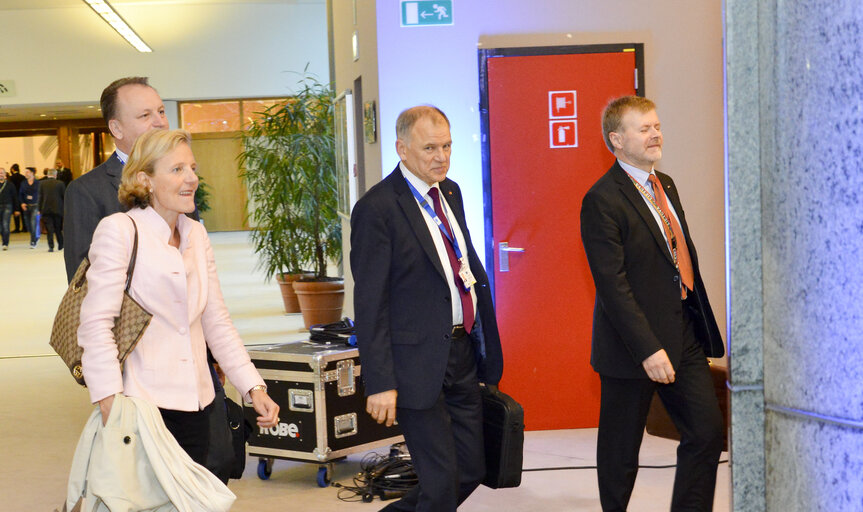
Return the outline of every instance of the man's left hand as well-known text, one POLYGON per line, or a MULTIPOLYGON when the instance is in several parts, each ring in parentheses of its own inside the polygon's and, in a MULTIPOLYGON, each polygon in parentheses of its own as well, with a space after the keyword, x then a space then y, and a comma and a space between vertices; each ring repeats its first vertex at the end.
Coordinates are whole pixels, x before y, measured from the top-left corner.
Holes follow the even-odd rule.
POLYGON ((397 390, 393 389, 368 396, 366 410, 378 424, 386 422, 387 427, 391 426, 395 423, 396 414, 397 390))

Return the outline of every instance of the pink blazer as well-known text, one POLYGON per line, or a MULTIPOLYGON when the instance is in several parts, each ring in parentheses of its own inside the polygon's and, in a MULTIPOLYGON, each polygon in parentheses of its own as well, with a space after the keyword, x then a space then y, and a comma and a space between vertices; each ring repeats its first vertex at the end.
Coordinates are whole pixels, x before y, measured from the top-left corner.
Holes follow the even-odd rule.
POLYGON ((104 218, 95 230, 89 252, 91 267, 87 274, 89 291, 82 304, 78 343, 83 348, 82 369, 93 403, 118 392, 148 400, 161 408, 185 411, 200 410, 214 400, 214 390, 206 360, 207 345, 230 381, 248 398, 248 390, 263 382, 230 319, 220 288, 213 253, 206 230, 201 224, 180 214, 177 225, 180 235, 180 250, 169 245, 170 227, 156 211, 149 207, 145 209, 134 208, 127 214, 136 221, 138 232, 138 256, 129 294, 154 316, 144 335, 128 358, 122 373, 117 358, 117 349, 111 331, 115 317, 119 315, 127 268, 133 244, 134 228, 126 213, 117 213, 104 218))

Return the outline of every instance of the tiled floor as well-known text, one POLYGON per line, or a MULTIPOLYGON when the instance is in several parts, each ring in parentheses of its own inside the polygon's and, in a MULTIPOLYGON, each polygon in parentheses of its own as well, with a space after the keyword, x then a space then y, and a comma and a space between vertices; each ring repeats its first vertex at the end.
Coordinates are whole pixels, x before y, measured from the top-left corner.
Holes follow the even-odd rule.
MULTIPOLYGON (((0 389, 6 390, 0 409, 0 512, 48 511, 62 503, 70 463, 81 427, 92 410, 86 392, 75 384, 47 344, 54 314, 66 285, 62 252, 48 253, 44 239, 36 250, 28 249, 26 236, 14 235, 9 251, 0 253, 0 278, 3 302, 0 312, 0 389)), ((234 321, 248 346, 276 337, 288 341, 304 338, 300 316, 283 314, 277 285, 265 282, 255 270, 256 261, 244 233, 218 233, 212 235, 223 291, 234 321)), ((243 479, 231 481, 230 488, 238 495, 233 511, 295 510, 299 511, 378 510, 383 504, 376 500, 373 504, 341 502, 337 488, 319 488, 315 483, 316 465, 276 460, 271 478, 264 482, 256 477, 257 459, 249 458, 243 479)), ((521 487, 496 491, 481 486, 460 509, 467 512, 599 511, 595 471, 588 469, 525 472, 521 487)), ((527 432, 523 467, 530 468, 589 466, 595 464, 595 429, 527 432)), ((674 469, 641 469, 629 510, 636 512, 668 511, 674 469)), ((676 443, 646 435, 641 455, 643 465, 674 464, 676 443)), ((730 485, 728 464, 721 464, 714 507, 717 512, 730 511, 730 485)), ((335 481, 349 484, 359 467, 360 454, 335 465, 335 481)))

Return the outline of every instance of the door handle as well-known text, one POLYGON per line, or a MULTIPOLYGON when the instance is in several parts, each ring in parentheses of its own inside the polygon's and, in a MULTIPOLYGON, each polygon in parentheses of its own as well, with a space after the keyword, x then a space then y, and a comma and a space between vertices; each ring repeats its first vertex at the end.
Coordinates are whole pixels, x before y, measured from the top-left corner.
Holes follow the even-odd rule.
POLYGON ((525 248, 511 247, 509 246, 508 242, 499 242, 499 272, 509 272, 509 257, 508 253, 512 252, 525 253, 525 248))

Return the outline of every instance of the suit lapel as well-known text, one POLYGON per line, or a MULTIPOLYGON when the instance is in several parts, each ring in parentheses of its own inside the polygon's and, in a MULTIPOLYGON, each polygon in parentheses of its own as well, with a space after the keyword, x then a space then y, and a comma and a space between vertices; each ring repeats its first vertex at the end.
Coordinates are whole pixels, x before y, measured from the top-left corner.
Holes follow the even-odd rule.
POLYGON ((109 158, 106 167, 106 173, 110 178, 110 182, 116 192, 118 191, 121 183, 123 164, 119 159, 115 151, 109 158))
POLYGON ((668 245, 650 209, 645 202, 640 192, 638 191, 626 172, 615 162, 613 169, 615 172, 615 179, 620 186, 620 190, 642 218, 652 235, 660 250, 672 265, 674 264, 673 259, 668 248, 668 245))
POLYGON ((657 172, 657 176, 664 188, 667 197, 678 216, 679 221, 685 237, 691 260, 693 265, 693 269, 698 269, 697 256, 683 211, 682 205, 675 187, 673 187, 669 177, 661 173, 657 172))
POLYGON ((427 225, 421 213, 414 197, 410 191, 399 167, 397 166, 388 179, 390 179, 395 193, 397 201, 409 223, 420 245, 423 249, 431 262, 442 277, 446 280, 446 275, 427 225))
MULTIPOLYGON (((445 180, 439 184, 443 195, 443 196, 446 201, 450 211, 456 219, 456 220, 464 238, 466 244, 470 245, 468 233, 466 226, 466 221, 462 214, 464 209, 460 198, 461 197, 454 193, 455 188, 450 180, 445 180)), ((462 252, 466 254, 466 249, 462 252)))

